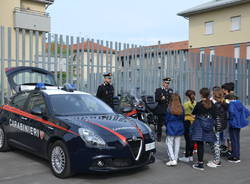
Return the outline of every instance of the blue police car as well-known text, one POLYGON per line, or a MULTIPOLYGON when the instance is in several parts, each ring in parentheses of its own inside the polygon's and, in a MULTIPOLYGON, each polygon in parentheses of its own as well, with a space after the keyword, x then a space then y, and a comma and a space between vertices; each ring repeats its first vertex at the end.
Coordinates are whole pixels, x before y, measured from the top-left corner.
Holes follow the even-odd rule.
POLYGON ((123 115, 117 114, 107 105, 103 102, 90 94, 74 90, 73 85, 65 85, 62 87, 58 87, 54 79, 53 74, 43 69, 32 67, 18 67, 10 69, 6 72, 9 84, 14 94, 11 98, 8 103, 0 107, 0 152, 5 152, 10 150, 15 147, 26 151, 48 160, 54 175, 61 178, 72 176, 73 174, 96 171, 101 172, 108 172, 141 167, 154 162, 155 145, 155 141, 153 133, 149 127, 143 123, 137 120, 125 117, 123 115))

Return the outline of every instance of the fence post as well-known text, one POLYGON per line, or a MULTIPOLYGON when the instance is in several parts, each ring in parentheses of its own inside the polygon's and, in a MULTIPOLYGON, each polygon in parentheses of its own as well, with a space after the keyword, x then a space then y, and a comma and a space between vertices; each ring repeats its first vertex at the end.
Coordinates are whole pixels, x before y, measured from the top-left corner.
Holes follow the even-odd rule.
MULTIPOLYGON (((8 68, 11 68, 12 64, 12 59, 11 61, 12 55, 12 33, 11 28, 8 28, 8 68)), ((8 91, 8 98, 11 96, 11 92, 10 88, 9 83, 7 83, 8 89, 7 87, 8 91)))
POLYGON ((1 43, 0 41, 1 45, 0 44, 1 48, 1 58, 0 56, 1 62, 1 93, 0 104, 3 104, 4 102, 4 95, 5 95, 4 91, 5 87, 4 89, 5 85, 4 74, 5 70, 4 72, 5 62, 5 29, 2 25, 0 28, 1 35, 0 33, 1 37, 0 35, 1 38, 0 39, 1 43))
POLYGON ((250 60, 247 60, 248 66, 248 82, 247 80, 248 88, 248 105, 250 105, 250 60))

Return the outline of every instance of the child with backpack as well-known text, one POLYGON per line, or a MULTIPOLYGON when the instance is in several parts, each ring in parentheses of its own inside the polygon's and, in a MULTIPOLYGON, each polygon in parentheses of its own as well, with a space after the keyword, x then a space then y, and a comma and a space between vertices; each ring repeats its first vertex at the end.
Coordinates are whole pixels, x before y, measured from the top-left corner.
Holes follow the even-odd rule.
POLYGON ((204 159, 203 161, 204 153, 204 142, 213 143, 217 140, 216 139, 214 132, 214 128, 215 112, 215 106, 209 98, 210 96, 210 90, 207 88, 203 88, 200 90, 201 100, 201 101, 197 103, 192 113, 194 116, 195 114, 195 120, 191 127, 191 136, 193 141, 197 143, 198 147, 197 153, 198 155, 198 163, 194 164, 193 167, 195 169, 202 170, 203 172, 204 168, 204 159))
POLYGON ((184 110, 182 106, 180 97, 178 94, 174 93, 173 95, 172 93, 165 117, 166 134, 167 134, 166 140, 167 150, 168 150, 169 162, 166 163, 167 166, 175 166, 177 165, 178 157, 180 146, 181 137, 184 133, 184 110))
POLYGON ((229 134, 231 142, 232 151, 231 153, 231 157, 228 158, 228 161, 234 163, 239 163, 241 162, 240 157, 240 132, 241 128, 243 128, 249 125, 249 121, 247 120, 250 115, 250 111, 242 104, 240 100, 234 100, 236 99, 232 96, 228 98, 229 102, 229 106, 228 110, 229 116, 229 134))

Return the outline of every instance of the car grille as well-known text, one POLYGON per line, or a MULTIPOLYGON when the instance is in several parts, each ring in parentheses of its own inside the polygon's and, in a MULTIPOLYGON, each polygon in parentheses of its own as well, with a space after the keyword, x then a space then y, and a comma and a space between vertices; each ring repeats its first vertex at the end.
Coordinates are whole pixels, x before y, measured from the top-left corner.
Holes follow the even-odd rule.
POLYGON ((138 138, 134 139, 128 139, 127 141, 131 150, 131 153, 132 151, 134 158, 135 156, 135 160, 139 160, 140 155, 142 150, 142 140, 141 138, 138 138))

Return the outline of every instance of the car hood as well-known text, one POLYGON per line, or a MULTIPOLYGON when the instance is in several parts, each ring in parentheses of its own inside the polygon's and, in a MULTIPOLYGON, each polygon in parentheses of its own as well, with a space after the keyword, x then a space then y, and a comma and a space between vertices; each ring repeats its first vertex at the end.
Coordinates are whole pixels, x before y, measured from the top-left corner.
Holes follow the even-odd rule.
POLYGON ((78 116, 70 116, 58 117, 59 119, 63 121, 67 121, 76 125, 83 128, 89 128, 93 130, 99 134, 99 135, 103 135, 107 136, 111 134, 117 133, 127 138, 132 138, 133 136, 140 137, 143 135, 141 134, 147 134, 148 132, 147 128, 143 125, 143 123, 137 120, 130 118, 125 117, 122 115, 116 114, 113 114, 109 115, 98 115, 78 116))

